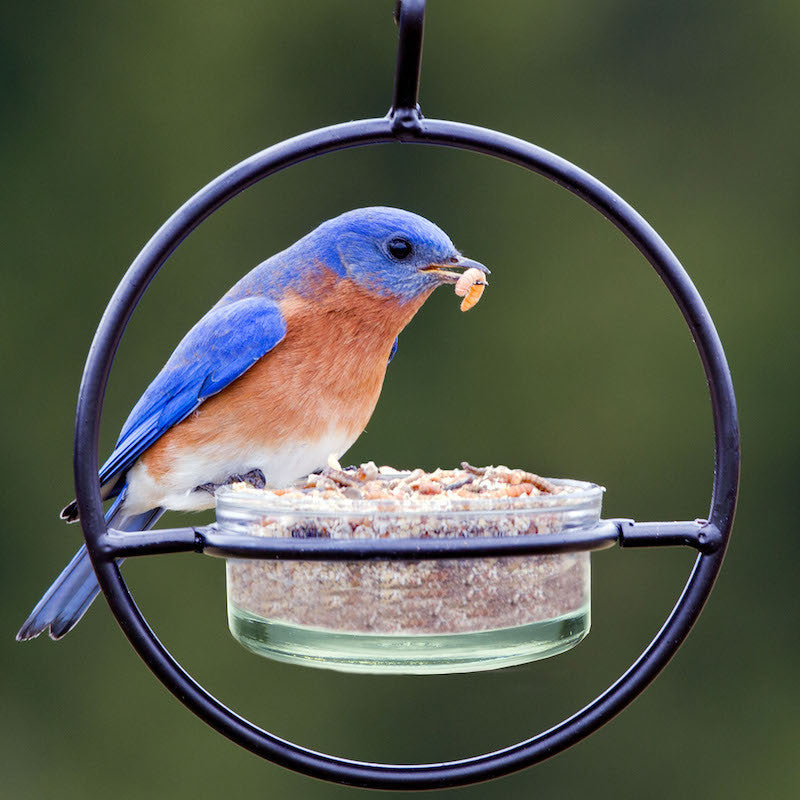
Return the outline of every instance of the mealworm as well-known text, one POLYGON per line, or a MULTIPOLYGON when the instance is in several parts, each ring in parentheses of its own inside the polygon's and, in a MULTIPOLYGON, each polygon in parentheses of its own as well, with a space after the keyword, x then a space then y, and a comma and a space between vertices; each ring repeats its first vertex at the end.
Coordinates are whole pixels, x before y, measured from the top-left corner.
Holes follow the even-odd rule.
POLYGON ((460 306, 462 312, 471 309, 480 299, 487 283, 485 276, 481 271, 476 268, 469 268, 459 278, 455 285, 454 290, 456 295, 464 298, 460 306))
POLYGON ((483 468, 475 467, 465 461, 460 463, 461 468, 465 471, 471 473, 475 475, 482 476, 486 473, 487 468, 483 468))
POLYGON ((471 475, 444 486, 444 491, 449 491, 459 489, 472 482, 473 479, 471 475))
POLYGON ((559 488, 549 481, 539 476, 532 473, 523 471, 521 476, 524 482, 529 483, 544 493, 555 494, 559 493, 559 488))

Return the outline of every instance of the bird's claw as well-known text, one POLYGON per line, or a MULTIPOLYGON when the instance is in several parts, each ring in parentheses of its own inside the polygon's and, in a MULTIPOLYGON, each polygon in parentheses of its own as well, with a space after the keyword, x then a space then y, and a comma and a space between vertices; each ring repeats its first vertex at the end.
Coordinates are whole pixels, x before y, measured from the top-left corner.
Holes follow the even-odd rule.
POLYGON ((209 482, 197 486, 194 491, 204 491, 210 494, 215 494, 216 490, 222 486, 230 485, 236 483, 246 483, 257 489, 264 489, 266 485, 266 481, 263 472, 259 469, 254 469, 246 473, 230 475, 225 481, 218 483, 209 482))

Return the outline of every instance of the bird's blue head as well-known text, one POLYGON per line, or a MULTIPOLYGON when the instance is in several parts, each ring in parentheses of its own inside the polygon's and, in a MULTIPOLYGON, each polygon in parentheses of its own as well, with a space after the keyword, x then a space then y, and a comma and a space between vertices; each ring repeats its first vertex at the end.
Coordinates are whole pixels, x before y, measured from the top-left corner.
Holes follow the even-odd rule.
POLYGON ((479 263, 463 257, 441 229, 421 216, 399 209, 384 207, 368 207, 347 212, 322 224, 307 237, 325 265, 337 264, 337 272, 373 292, 405 302, 411 300, 445 283, 455 283, 460 276, 456 270, 474 267, 488 274, 488 269, 479 263))

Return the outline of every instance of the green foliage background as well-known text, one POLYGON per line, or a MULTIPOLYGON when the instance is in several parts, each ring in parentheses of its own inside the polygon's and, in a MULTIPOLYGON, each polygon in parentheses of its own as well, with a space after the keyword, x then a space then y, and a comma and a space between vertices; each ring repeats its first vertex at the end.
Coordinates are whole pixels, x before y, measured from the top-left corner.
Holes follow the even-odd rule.
MULTIPOLYGON (((396 43, 390 2, 82 2, 6 3, 0 28, 1 255, 3 559, 0 563, 2 796, 12 798, 261 796, 335 799, 364 793, 314 781, 262 762, 215 735, 169 696, 137 659, 101 601, 64 642, 13 643, 14 631, 79 542, 79 530, 60 525, 56 512, 71 495, 71 442, 75 395, 90 336, 115 285, 145 240, 185 198, 232 163, 287 136, 321 125, 387 111, 396 43)), ((591 738, 541 766, 490 784, 455 790, 447 797, 792 798, 798 795, 798 540, 792 519, 797 479, 797 313, 800 186, 799 7, 796 2, 550 2, 430 0, 421 99, 425 114, 483 124, 521 136, 571 159, 611 185, 649 219, 681 258, 706 299, 728 351, 740 403, 744 451, 743 498, 726 565, 702 619, 671 665, 632 707, 591 738)), ((186 329, 243 272, 333 214, 361 205, 392 204, 418 211, 441 224, 465 252, 493 267, 492 285, 477 310, 462 316, 450 292, 432 298, 404 335, 377 412, 348 460, 369 458, 401 466, 501 462, 606 485, 606 514, 648 519, 693 518, 706 512, 713 466, 709 407, 700 365, 680 316, 652 270, 616 230, 573 196, 519 169, 468 153, 398 146, 345 152, 308 162, 248 190, 203 225, 172 258, 140 306, 115 363, 105 410, 103 449, 109 447, 128 410, 186 329)), ((606 552, 594 556, 594 629, 578 649, 548 661, 494 673, 424 678, 357 677, 277 664, 247 654, 226 633, 222 562, 179 555, 129 563, 124 572, 158 635, 197 678, 228 704, 279 735, 346 756, 396 761, 454 758, 509 744, 561 720, 617 678, 650 639, 672 606, 692 564, 688 551, 606 552)))

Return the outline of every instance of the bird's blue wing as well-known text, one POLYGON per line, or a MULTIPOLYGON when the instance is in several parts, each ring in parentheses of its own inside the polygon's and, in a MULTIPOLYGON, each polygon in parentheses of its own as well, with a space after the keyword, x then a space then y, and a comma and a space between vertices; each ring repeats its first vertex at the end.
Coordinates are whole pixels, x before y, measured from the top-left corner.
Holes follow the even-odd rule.
POLYGON ((398 347, 399 341, 399 337, 396 337, 392 346, 387 363, 391 363, 396 354, 398 347))
MULTIPOLYGON (((219 392, 277 345, 286 336, 286 323, 275 302, 263 298, 250 297, 212 309, 189 332, 175 350, 165 366, 141 397, 123 427, 113 453, 100 470, 100 483, 120 485, 119 479, 144 451, 156 441, 170 428, 185 418, 208 397, 219 392)), ((106 496, 113 496, 113 488, 106 496)))

